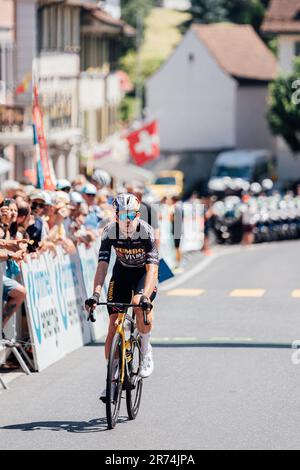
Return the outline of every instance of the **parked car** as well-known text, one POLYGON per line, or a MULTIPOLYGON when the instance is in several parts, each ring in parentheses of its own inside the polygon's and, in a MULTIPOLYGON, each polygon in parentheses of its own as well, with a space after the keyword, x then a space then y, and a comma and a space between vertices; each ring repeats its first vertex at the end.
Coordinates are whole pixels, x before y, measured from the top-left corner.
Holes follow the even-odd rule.
POLYGON ((226 189, 226 185, 232 189, 238 188, 242 189, 253 182, 261 182, 266 179, 272 179, 273 181, 276 179, 275 172, 275 163, 272 154, 267 150, 237 150, 233 151, 229 151, 219 154, 213 166, 208 184, 208 188, 211 193, 218 193, 222 192, 226 189))
POLYGON ((149 187, 160 199, 167 196, 182 196, 184 188, 184 172, 177 170, 164 170, 157 173, 153 182, 149 187))

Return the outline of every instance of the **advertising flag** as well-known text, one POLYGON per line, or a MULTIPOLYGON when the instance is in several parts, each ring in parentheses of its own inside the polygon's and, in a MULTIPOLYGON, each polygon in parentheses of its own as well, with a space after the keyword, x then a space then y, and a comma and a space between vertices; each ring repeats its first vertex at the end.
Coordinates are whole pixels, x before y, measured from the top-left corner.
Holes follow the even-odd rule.
POLYGON ((38 180, 38 184, 42 185, 44 186, 39 186, 43 189, 50 190, 55 190, 55 185, 51 174, 49 161, 47 144, 44 131, 43 117, 41 108, 39 103, 37 86, 35 84, 34 89, 34 98, 32 114, 33 114, 33 122, 34 138, 36 153, 36 160, 38 180))

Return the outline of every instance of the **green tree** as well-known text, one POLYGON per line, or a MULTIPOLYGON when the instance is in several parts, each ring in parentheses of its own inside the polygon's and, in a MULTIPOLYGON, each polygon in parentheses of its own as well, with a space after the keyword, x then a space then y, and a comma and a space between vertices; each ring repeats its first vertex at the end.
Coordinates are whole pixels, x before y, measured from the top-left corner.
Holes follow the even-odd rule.
POLYGON ((144 38, 145 24, 145 20, 151 11, 155 3, 155 0, 121 0, 121 5, 122 19, 127 23, 136 29, 136 38, 122 39, 121 48, 121 56, 119 62, 119 66, 128 73, 134 85, 135 89, 124 97, 119 110, 120 119, 124 122, 131 122, 136 116, 139 105, 144 102, 144 81, 157 70, 161 63, 160 59, 151 58, 146 60, 140 58, 140 63, 139 68, 137 64, 138 59, 137 54, 137 48, 142 46, 144 38), (134 95, 140 89, 140 98, 134 95), (137 78, 137 67, 140 70, 137 78))
POLYGON ((300 59, 296 59, 295 62, 293 73, 285 76, 281 76, 270 85, 270 99, 267 117, 271 131, 275 135, 283 137, 290 148, 295 153, 300 151, 300 79, 300 59))
POLYGON ((225 21, 227 13, 224 0, 192 0, 191 3, 190 14, 191 12, 194 21, 201 23, 211 23, 216 22, 225 21))
MULTIPOLYGON (((154 0, 121 0, 121 15, 123 20, 134 28, 139 29, 138 22, 140 22, 141 38, 143 38, 144 30, 144 20, 149 14, 154 4, 154 0)), ((129 49, 136 47, 136 38, 130 38, 128 39, 123 39, 122 42, 124 53, 129 49)))
POLYGON ((264 18, 265 12, 269 2, 269 0, 226 0, 227 9, 228 13, 228 19, 234 23, 247 24, 251 24, 258 32, 264 18))
POLYGON ((192 16, 192 20, 183 24, 183 30, 190 26, 191 22, 206 23, 224 22, 225 21, 241 24, 251 24, 258 32, 263 20, 265 12, 270 0, 192 0, 191 5, 190 12, 192 16))

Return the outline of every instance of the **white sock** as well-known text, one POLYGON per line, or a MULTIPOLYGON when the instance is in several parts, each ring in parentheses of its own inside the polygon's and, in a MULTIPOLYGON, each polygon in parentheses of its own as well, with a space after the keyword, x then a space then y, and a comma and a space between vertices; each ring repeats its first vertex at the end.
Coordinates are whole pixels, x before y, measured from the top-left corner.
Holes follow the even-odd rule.
POLYGON ((150 332, 145 334, 143 333, 138 333, 140 334, 141 342, 141 351, 143 355, 149 350, 151 346, 150 343, 150 338, 151 334, 150 332))

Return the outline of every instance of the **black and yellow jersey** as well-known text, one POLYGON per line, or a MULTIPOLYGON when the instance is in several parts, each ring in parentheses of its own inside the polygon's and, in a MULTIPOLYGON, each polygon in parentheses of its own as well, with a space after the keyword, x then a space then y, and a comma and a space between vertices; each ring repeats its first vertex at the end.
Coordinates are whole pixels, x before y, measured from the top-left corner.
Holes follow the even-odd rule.
POLYGON ((114 222, 110 224, 104 229, 101 241, 101 246, 99 252, 98 262, 103 261, 109 263, 111 254, 112 246, 115 250, 117 259, 116 263, 120 263, 123 267, 130 268, 139 268, 143 267, 147 264, 152 264, 159 265, 159 255, 155 240, 153 228, 144 221, 140 220, 136 230, 132 237, 128 238, 121 232, 118 223, 114 222))

